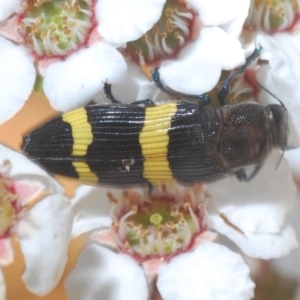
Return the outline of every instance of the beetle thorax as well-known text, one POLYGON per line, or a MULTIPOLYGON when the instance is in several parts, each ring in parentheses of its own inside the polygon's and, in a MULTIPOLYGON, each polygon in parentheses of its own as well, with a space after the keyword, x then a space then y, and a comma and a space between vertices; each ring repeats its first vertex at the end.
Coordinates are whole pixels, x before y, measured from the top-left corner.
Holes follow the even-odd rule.
POLYGON ((236 105, 227 105, 221 108, 223 115, 223 126, 218 147, 218 153, 223 162, 224 166, 229 172, 242 167, 260 164, 266 157, 272 149, 272 138, 271 125, 269 111, 267 108, 256 103, 243 103, 236 105))

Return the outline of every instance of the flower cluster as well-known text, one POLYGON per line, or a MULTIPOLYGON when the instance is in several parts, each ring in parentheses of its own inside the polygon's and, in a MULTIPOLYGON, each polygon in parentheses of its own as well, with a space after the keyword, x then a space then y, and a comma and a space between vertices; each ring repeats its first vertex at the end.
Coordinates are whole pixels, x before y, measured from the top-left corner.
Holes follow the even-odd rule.
MULTIPOLYGON (((66 292, 70 300, 93 299, 117 300, 126 299, 208 299, 251 299, 254 295, 254 284, 250 276, 250 269, 244 260, 246 256, 261 259, 271 259, 285 256, 298 247, 296 233, 286 217, 297 195, 295 180, 299 182, 299 150, 285 158, 276 150, 265 160, 259 174, 250 182, 242 183, 233 177, 205 185, 201 183, 192 187, 160 184, 150 189, 120 189, 80 186, 71 202, 63 195, 64 190, 52 177, 21 154, 0 145, 0 266, 4 266, 14 261, 10 237, 17 236, 26 266, 22 279, 29 291, 41 296, 50 292, 59 281, 67 261, 67 251, 70 238, 88 233, 91 242, 84 248, 65 283, 66 292)), ((244 64, 247 58, 259 44, 263 48, 257 61, 232 83, 227 105, 247 101, 256 101, 262 104, 278 103, 277 97, 288 112, 289 133, 287 149, 300 147, 300 66, 299 1, 233 0, 146 0, 0 0, 0 69, 3 75, 0 81, 0 124, 14 117, 34 90, 43 93, 56 111, 64 112, 87 105, 91 101, 103 101, 103 89, 105 82, 113 84, 113 93, 119 101, 126 103, 144 99, 159 101, 170 97, 161 92, 154 83, 149 81, 154 68, 159 67, 160 78, 165 86, 181 95, 201 95, 208 92, 213 105, 219 105, 217 89, 232 70, 244 64)), ((0 299, 5 298, 5 280, 0 270, 0 299)))

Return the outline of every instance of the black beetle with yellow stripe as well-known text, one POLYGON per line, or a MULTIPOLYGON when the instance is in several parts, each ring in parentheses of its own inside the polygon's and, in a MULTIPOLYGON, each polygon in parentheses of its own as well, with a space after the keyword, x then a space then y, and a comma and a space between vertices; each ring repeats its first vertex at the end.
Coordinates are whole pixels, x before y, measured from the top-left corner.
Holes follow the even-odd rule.
MULTIPOLYGON (((247 59, 245 64, 224 82, 219 92, 221 105, 218 109, 206 104, 210 100, 206 94, 198 96, 182 95, 187 98, 198 98, 197 102, 179 101, 156 105, 150 100, 137 101, 131 104, 120 104, 110 92, 110 85, 105 84, 106 95, 114 103, 107 105, 91 105, 64 114, 44 124, 24 137, 23 150, 33 160, 39 163, 51 172, 81 179, 83 183, 108 185, 122 188, 134 185, 147 185, 150 189, 154 185, 176 182, 183 184, 191 184, 216 181, 228 175, 236 175, 239 180, 244 181, 250 180, 260 169, 271 150, 277 147, 284 151, 287 144, 288 129, 287 112, 283 105, 272 104, 265 106, 252 102, 229 105, 225 105, 231 80, 242 74, 250 63, 259 55, 262 47, 258 47, 247 59), (255 167, 253 173, 247 177, 244 169, 249 166, 255 167)), ((153 74, 153 80, 161 90, 171 95, 175 93, 161 83, 157 69, 153 74)))

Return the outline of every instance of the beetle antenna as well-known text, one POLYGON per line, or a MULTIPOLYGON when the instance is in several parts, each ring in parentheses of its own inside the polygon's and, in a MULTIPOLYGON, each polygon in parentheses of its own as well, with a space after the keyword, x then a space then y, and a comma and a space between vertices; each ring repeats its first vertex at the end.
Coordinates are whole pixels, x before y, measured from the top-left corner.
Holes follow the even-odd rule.
POLYGON ((282 107, 286 110, 286 108, 282 101, 275 95, 262 85, 257 81, 256 82, 256 83, 259 87, 265 91, 280 103, 282 107))
POLYGON ((283 150, 278 161, 276 165, 275 170, 277 170, 281 162, 284 155, 284 152, 286 151, 283 150))

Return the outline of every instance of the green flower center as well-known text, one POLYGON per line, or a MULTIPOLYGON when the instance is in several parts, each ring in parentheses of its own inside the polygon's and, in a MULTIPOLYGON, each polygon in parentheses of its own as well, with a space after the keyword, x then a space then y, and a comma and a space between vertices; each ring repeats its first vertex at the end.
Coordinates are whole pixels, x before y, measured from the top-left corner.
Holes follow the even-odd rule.
POLYGON ((200 193, 190 189, 180 195, 168 192, 155 192, 150 196, 146 195, 142 195, 130 190, 123 193, 122 199, 116 200, 112 195, 108 195, 114 206, 112 214, 114 235, 116 239, 116 244, 124 251, 142 260, 154 257, 162 257, 167 258, 179 252, 187 250, 191 245, 194 238, 206 229, 206 225, 204 219, 205 211, 201 202, 205 200, 204 193, 200 193))
POLYGON ((0 236, 2 236, 6 234, 11 228, 14 224, 16 219, 16 209, 15 209, 18 198, 17 194, 14 193, 12 187, 12 182, 8 179, 0 177, 0 236))
POLYGON ((282 31, 288 29, 292 25, 296 18, 299 14, 299 2, 296 0, 284 0, 286 1, 278 0, 251 0, 251 3, 249 12, 248 17, 245 23, 245 28, 252 30, 262 30, 269 33, 271 32, 282 31))
POLYGON ((94 25, 93 0, 30 0, 27 2, 23 3, 24 13, 21 18, 19 31, 24 39, 24 43, 31 48, 38 57, 49 57, 56 56, 63 57, 67 55, 72 51, 76 50, 80 46, 85 44, 94 25))
POLYGON ((164 58, 175 56, 178 52, 187 42, 187 41, 192 39, 195 15, 190 9, 188 9, 184 1, 176 0, 167 0, 160 18, 153 28, 147 32, 140 38, 134 41, 128 43, 124 52, 140 65, 150 64, 164 58))

